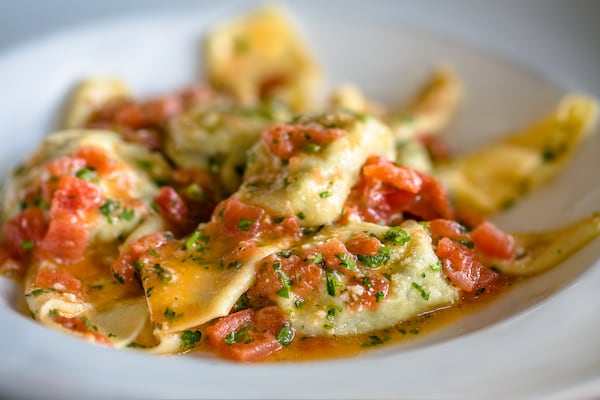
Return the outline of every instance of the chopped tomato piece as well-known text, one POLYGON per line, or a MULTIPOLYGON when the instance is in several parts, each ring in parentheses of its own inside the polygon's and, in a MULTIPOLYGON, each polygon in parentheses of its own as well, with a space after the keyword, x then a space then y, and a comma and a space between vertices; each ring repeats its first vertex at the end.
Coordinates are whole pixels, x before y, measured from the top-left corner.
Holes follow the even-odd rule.
POLYGON ((366 255, 371 256, 376 255, 379 249, 382 245, 379 239, 367 235, 362 233, 351 239, 345 243, 347 250, 354 254, 366 255))
POLYGON ((166 244, 169 240, 170 232, 154 232, 129 243, 129 247, 134 254, 138 256, 149 250, 158 248, 166 244))
POLYGON ((74 277, 66 271, 61 269, 41 269, 35 278, 33 284, 37 288, 51 288, 63 292, 71 293, 80 296, 82 284, 80 280, 74 277))
POLYGON ((274 336, 277 336, 282 327, 288 322, 282 310, 277 306, 269 306, 260 309, 256 311, 254 316, 255 324, 258 328, 264 330, 274 336))
POLYGON ((438 243, 436 249, 436 254, 442 261, 443 270, 450 280, 460 289, 466 292, 474 292, 485 291, 487 294, 495 292, 503 286, 504 282, 504 278, 499 274, 484 266, 478 258, 476 253, 467 247, 448 238, 442 238, 438 243))
POLYGON ((169 96, 165 96, 142 103, 141 110, 146 120, 147 124, 162 125, 171 117, 180 113, 183 108, 182 100, 176 96, 173 95, 169 96))
POLYGON ((217 206, 213 215, 212 222, 219 225, 222 232, 229 237, 248 238, 256 236, 261 230, 262 222, 265 212, 262 208, 252 205, 247 204, 239 200, 236 196, 233 196, 222 202, 217 206))
POLYGON ((471 233, 472 240, 476 248, 482 252, 487 257, 503 259, 511 259, 515 254, 515 242, 513 237, 495 226, 491 222, 485 221, 477 226, 471 233))
POLYGON ((82 158, 78 157, 67 156, 63 156, 47 163, 44 167, 52 177, 61 177, 67 175, 72 175, 86 166, 86 160, 82 158))
POLYGON ((92 168, 97 171, 97 173, 101 175, 111 172, 115 167, 115 161, 110 158, 104 150, 97 147, 93 147, 85 147, 78 149, 75 155, 80 158, 85 160, 87 166, 92 168))
POLYGON ((229 268, 237 269, 241 268, 248 258, 255 254, 257 250, 256 244, 252 241, 248 240, 249 241, 240 241, 236 246, 236 247, 229 252, 222 258, 224 267, 229 268))
POLYGON ((381 301, 387 296, 390 286, 390 282, 384 277, 374 273, 372 274, 368 274, 360 278, 354 279, 348 286, 350 289, 349 304, 351 308, 359 309, 363 308, 370 309, 376 308, 381 301))
POLYGON ((470 237, 463 226, 457 222, 452 220, 438 218, 433 220, 429 221, 429 230, 432 236, 433 244, 437 243, 442 237, 446 237, 453 240, 457 241, 464 240, 470 240, 470 237))
POLYGON ((102 203, 103 198, 101 190, 98 186, 78 178, 71 176, 62 176, 59 181, 58 188, 54 194, 51 203, 50 215, 51 219, 60 218, 66 218, 74 222, 80 222, 85 217, 85 213, 98 208, 102 203))
POLYGON ((307 259, 314 261, 318 256, 318 254, 322 254, 322 258, 324 263, 327 268, 337 270, 349 276, 353 276, 357 274, 358 271, 356 267, 356 257, 351 253, 348 250, 340 240, 336 239, 332 239, 315 247, 309 252, 307 252, 307 259))
POLYGON ((443 141, 441 137, 431 134, 422 135, 418 138, 425 147, 428 153, 434 162, 446 161, 450 159, 452 153, 447 143, 443 141))
POLYGON ((391 186, 397 189, 403 190, 415 194, 421 190, 422 180, 418 173, 414 170, 409 168, 396 165, 390 161, 381 157, 371 156, 367 161, 362 170, 362 175, 367 179, 374 179, 380 182, 391 186))
POLYGON ((280 318, 278 315, 275 321, 268 319, 276 315, 271 310, 265 312, 257 318, 257 312, 251 309, 246 309, 221 318, 213 325, 208 327, 206 331, 209 343, 222 355, 227 358, 238 361, 255 361, 268 356, 279 350, 283 347, 278 341, 276 335, 273 331, 280 318))
POLYGON ((40 241, 37 249, 42 256, 47 255, 60 259, 64 262, 70 262, 78 260, 84 253, 89 234, 88 230, 82 225, 62 219, 52 219, 44 238, 40 241))
POLYGON ((191 232, 195 227, 196 225, 190 217, 190 213, 189 209, 183 200, 175 190, 171 186, 166 186, 161 188, 158 195, 156 196, 155 201, 159 208, 163 217, 166 221, 171 229, 179 235, 184 235, 191 232))
POLYGON ((449 219, 453 217, 453 212, 446 189, 442 184, 433 177, 424 174, 420 174, 423 181, 422 187, 407 212, 424 220, 430 220, 436 218, 444 218, 449 219))
POLYGON ((180 195, 189 209, 192 217, 198 222, 209 220, 213 212, 215 207, 223 198, 223 190, 219 181, 216 177, 207 171, 197 168, 187 168, 183 169, 175 169, 171 175, 172 180, 174 187, 180 195))
POLYGON ((82 333, 86 339, 88 339, 100 344, 112 346, 112 342, 105 336, 94 330, 95 327, 84 317, 67 317, 58 315, 53 317, 54 321, 62 326, 67 329, 76 332, 82 333))
POLYGON ((43 210, 39 208, 28 208, 8 221, 3 226, 3 234, 7 249, 11 257, 17 260, 24 260, 27 256, 31 249, 35 248, 44 235, 47 229, 47 225, 44 216, 43 210))
POLYGON ((316 124, 306 125, 276 124, 263 131, 262 140, 270 151, 275 155, 281 159, 288 159, 295 155, 299 151, 305 150, 309 152, 316 152, 322 147, 330 143, 336 139, 346 134, 345 130, 334 128, 325 128, 316 124))
POLYGON ((453 212, 445 188, 434 178, 409 168, 396 165, 390 161, 380 157, 371 156, 362 168, 360 179, 351 192, 345 206, 347 213, 342 219, 348 219, 352 215, 357 215, 361 220, 389 225, 397 225, 405 218, 405 214, 412 218, 427 220, 438 218, 451 218, 453 212))

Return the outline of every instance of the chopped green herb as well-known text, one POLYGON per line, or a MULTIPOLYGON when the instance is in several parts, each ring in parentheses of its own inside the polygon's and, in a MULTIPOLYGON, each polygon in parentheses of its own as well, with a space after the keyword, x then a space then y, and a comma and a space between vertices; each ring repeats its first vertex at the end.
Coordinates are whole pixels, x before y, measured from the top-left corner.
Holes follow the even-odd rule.
POLYGON ((297 217, 301 220, 305 219, 305 214, 303 212, 299 212, 298 214, 297 212, 297 217))
POLYGON ((340 265, 347 269, 352 270, 356 270, 356 265, 353 257, 347 253, 339 253, 334 256, 340 260, 339 266, 340 265))
POLYGON ((474 293, 475 296, 479 296, 483 294, 485 291, 485 287, 481 287, 477 289, 476 289, 474 293))
POLYGON ((276 294, 281 297, 285 298, 289 298, 291 289, 290 283, 291 283, 289 278, 287 276, 284 271, 278 269, 277 272, 282 288, 277 291, 276 294))
POLYGON ((87 181, 94 181, 98 179, 95 169, 87 167, 86 167, 76 171, 75 176, 80 179, 87 181))
POLYGON ((249 324, 246 324, 239 329, 239 330, 230 332, 224 339, 224 342, 229 345, 233 345, 237 343, 242 343, 242 342, 247 344, 252 342, 254 340, 246 333, 253 327, 249 324))
POLYGON ((458 241, 458 242, 467 247, 470 249, 473 249, 475 247, 473 242, 469 240, 465 239, 462 239, 458 241))
POLYGON ((196 231, 194 231, 194 232, 187 240, 185 244, 186 249, 191 249, 196 243, 200 237, 200 232, 196 231))
POLYGON ((51 316, 57 316, 58 314, 57 310, 55 309, 50 309, 48 313, 51 316))
POLYGON ((181 351, 187 351, 195 347, 200 340, 202 335, 200 331, 197 330, 193 331, 189 330, 185 330, 180 336, 181 341, 180 348, 181 351))
POLYGON ((171 281, 172 277, 172 273, 162 267, 159 263, 157 263, 153 265, 153 269, 154 269, 157 276, 163 284, 165 284, 171 281))
POLYGON ((87 316, 83 316, 82 319, 83 322, 85 326, 94 331, 98 331, 98 330, 97 326, 92 324, 90 320, 89 320, 87 316))
POLYGON ((335 296, 336 292, 335 288, 337 287, 341 287, 345 286, 343 284, 335 272, 331 272, 327 271, 326 274, 326 283, 327 291, 330 296, 335 296))
POLYGON ((228 270, 229 269, 240 269, 243 265, 243 263, 242 262, 238 260, 235 260, 231 262, 227 265, 228 270))
POLYGON ((203 202, 207 200, 207 196, 205 192, 201 186, 196 183, 192 183, 185 188, 185 194, 192 200, 200 202, 203 202))
POLYGON ((273 222, 276 224, 280 224, 278 223, 284 222, 282 221, 286 218, 284 217, 277 217, 273 219, 273 222))
POLYGON ((314 264, 319 264, 323 262, 324 262, 324 257, 322 253, 320 252, 310 261, 314 264))
POLYGON ((241 231, 247 232, 249 231, 251 226, 255 224, 255 220, 241 219, 240 220, 238 223, 238 229, 241 231))
POLYGON ((380 302, 385 296, 385 293, 383 291, 379 291, 375 293, 375 298, 376 302, 380 302))
POLYGON ((434 264, 432 264, 429 266, 432 271, 440 271, 442 267, 442 263, 441 260, 437 260, 434 264))
POLYGON ((331 196, 332 194, 332 193, 328 191, 323 191, 325 192, 321 192, 320 191, 319 196, 321 199, 325 199, 331 196))
POLYGON ((370 347, 383 344, 387 339, 381 338, 380 336, 374 335, 369 335, 368 337, 368 341, 362 344, 361 347, 370 347))
POLYGON ((289 258, 293 253, 294 252, 290 249, 286 249, 288 250, 284 250, 277 253, 277 255, 283 258, 289 258))
POLYGON ((276 337, 276 339, 281 345, 285 347, 289 345, 290 345, 294 338, 294 331, 289 325, 285 324, 284 324, 279 331, 276 337))
POLYGON ((31 240, 26 240, 21 243, 21 248, 24 250, 30 250, 34 248, 34 242, 31 240))
POLYGON ((118 201, 110 200, 112 199, 107 199, 99 208, 100 213, 104 216, 105 216, 110 225, 111 224, 113 223, 112 216, 113 218, 113 213, 119 208, 120 204, 118 201))
POLYGON ((248 309, 250 306, 250 301, 246 293, 242 294, 236 303, 236 308, 237 310, 241 310, 248 309))
POLYGON ((375 267, 379 267, 388 263, 391 258, 391 250, 387 247, 383 246, 378 249, 377 254, 372 256, 366 255, 357 255, 358 260, 365 264, 368 267, 374 268, 375 267))
POLYGON ((429 300, 429 293, 425 291, 423 287, 419 284, 415 282, 412 282, 412 287, 416 289, 424 300, 429 300))
POLYGON ((407 243, 410 239, 410 235, 401 227, 391 227, 386 233, 384 237, 384 241, 389 241, 399 245, 403 245, 407 243))
POLYGON ((327 315, 326 317, 328 321, 332 322, 335 320, 336 314, 342 312, 343 310, 341 307, 334 305, 330 307, 329 307, 327 311, 327 315))
POLYGON ((163 315, 167 320, 171 321, 175 319, 179 318, 183 316, 183 313, 177 313, 169 308, 170 307, 166 307, 164 311, 163 315))
POLYGON ((294 304, 296 308, 300 308, 302 305, 304 301, 303 299, 297 298, 294 300, 294 304))
POLYGON ((151 294, 154 288, 155 287, 150 287, 148 288, 147 288, 145 293, 146 295, 146 297, 151 297, 151 294))
POLYGON ((129 208, 125 208, 118 216, 119 219, 129 221, 133 220, 133 219, 135 216, 135 212, 134 210, 129 208))
POLYGON ((321 146, 315 143, 308 143, 303 146, 303 149, 308 152, 315 153, 320 151, 321 150, 321 146))

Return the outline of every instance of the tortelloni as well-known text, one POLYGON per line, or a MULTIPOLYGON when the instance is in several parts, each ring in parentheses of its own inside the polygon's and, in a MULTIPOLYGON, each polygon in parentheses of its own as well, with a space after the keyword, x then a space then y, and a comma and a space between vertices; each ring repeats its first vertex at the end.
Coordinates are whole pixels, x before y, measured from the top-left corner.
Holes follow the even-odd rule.
POLYGON ((10 254, 18 260, 30 262, 24 278, 25 296, 32 316, 49 326, 120 347, 132 342, 146 323, 148 311, 143 297, 133 295, 119 284, 110 268, 110 263, 127 237, 150 221, 160 219, 152 209, 151 204, 159 189, 153 179, 164 179, 170 168, 160 155, 122 141, 117 134, 106 131, 71 130, 59 132, 49 136, 40 147, 5 184, 2 199, 3 238, 10 254))
POLYGON ((274 125, 263 132, 262 139, 251 149, 243 183, 238 193, 242 200, 262 207, 275 215, 298 217, 302 226, 312 227, 331 223, 338 218, 352 186, 356 183, 362 165, 370 155, 380 155, 389 158, 393 157, 393 136, 389 128, 378 120, 370 116, 338 111, 338 112, 313 116, 300 117, 291 124, 274 125))

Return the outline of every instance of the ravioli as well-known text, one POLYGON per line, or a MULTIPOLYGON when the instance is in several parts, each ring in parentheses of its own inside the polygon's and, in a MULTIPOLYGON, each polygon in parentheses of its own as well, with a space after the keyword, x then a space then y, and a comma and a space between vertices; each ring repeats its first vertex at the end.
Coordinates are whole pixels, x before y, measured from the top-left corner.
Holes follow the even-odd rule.
POLYGON ((247 150, 256 143, 264 129, 271 124, 289 119, 291 114, 285 105, 278 103, 266 103, 259 105, 246 106, 227 98, 208 103, 199 105, 174 118, 169 124, 165 146, 165 152, 176 165, 181 168, 200 168, 211 171, 219 176, 225 187, 230 193, 235 191, 239 186, 245 167, 247 150))
POLYGON ((571 95, 564 98, 550 116, 496 143, 467 155, 459 157, 447 165, 441 166, 434 172, 449 188, 457 207, 474 210, 488 216, 509 206, 529 191, 542 185, 557 175, 593 131, 597 118, 597 104, 594 99, 580 95, 571 95))
MULTIPOLYGON (((406 221, 401 227, 406 233, 406 243, 385 242, 385 247, 390 250, 389 257, 383 264, 375 267, 365 263, 359 256, 355 266, 359 275, 359 282, 370 276, 376 275, 389 281, 388 293, 371 308, 351 305, 353 296, 359 295, 369 288, 355 282, 351 284, 348 279, 340 274, 327 278, 325 273, 318 287, 318 294, 312 298, 297 303, 293 284, 288 298, 277 296, 276 301, 288 316, 293 327, 300 333, 317 336, 348 335, 364 333, 392 326, 438 308, 450 305, 459 300, 459 290, 448 282, 440 267, 440 262, 433 249, 430 235, 422 226, 414 221, 406 221), (334 294, 327 280, 336 279, 334 294)), ((306 249, 336 239, 346 242, 354 236, 363 233, 384 239, 391 228, 369 223, 351 223, 344 226, 332 226, 324 229, 301 247, 306 249)))
POLYGON ((330 223, 338 218, 352 186, 356 183, 361 166, 370 155, 379 155, 390 158, 393 156, 393 137, 388 127, 373 117, 363 116, 341 111, 315 116, 306 116, 294 121, 295 125, 319 129, 333 128, 342 130, 344 134, 321 148, 315 147, 298 153, 288 161, 282 160, 271 152, 263 139, 251 149, 243 184, 238 193, 241 199, 264 208, 274 215, 289 216, 298 216, 301 226, 313 227, 330 223))

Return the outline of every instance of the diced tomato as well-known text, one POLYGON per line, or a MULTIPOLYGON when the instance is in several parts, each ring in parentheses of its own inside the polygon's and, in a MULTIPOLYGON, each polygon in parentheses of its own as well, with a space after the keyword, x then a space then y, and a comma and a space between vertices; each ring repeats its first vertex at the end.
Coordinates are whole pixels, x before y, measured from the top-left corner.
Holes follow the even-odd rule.
POLYGON ((52 177, 61 177, 67 175, 71 175, 80 170, 86 166, 86 160, 82 158, 78 157, 67 156, 63 156, 47 163, 44 167, 52 177))
POLYGON ((287 320, 282 310, 277 306, 267 306, 269 307, 264 307, 256 311, 254 317, 255 324, 258 329, 264 330, 274 336, 277 336, 281 329, 287 322, 287 320))
POLYGON ((237 269, 241 267, 248 259, 250 257, 257 252, 258 249, 254 241, 248 240, 246 241, 241 241, 230 251, 222 257, 224 267, 229 268, 233 268, 237 269))
POLYGON ((152 128, 137 129, 133 129, 124 127, 118 129, 119 133, 126 142, 133 143, 140 145, 152 151, 159 151, 162 149, 163 143, 162 133, 158 129, 152 128))
POLYGON ((429 134, 419 136, 419 140, 425 147, 433 161, 436 162, 446 161, 450 159, 452 153, 448 145, 443 141, 441 137, 436 135, 429 134))
POLYGON ((348 286, 350 287, 354 286, 360 288, 360 290, 350 290, 349 303, 350 307, 357 309, 363 309, 361 308, 371 309, 376 308, 379 304, 388 294, 390 284, 388 280, 384 277, 374 273, 370 273, 360 278, 356 278, 351 281, 348 286))
POLYGON ((515 242, 513 236, 499 229, 489 221, 485 221, 477 226, 471 233, 472 240, 476 248, 482 252, 487 257, 503 259, 511 259, 515 254, 515 242))
POLYGON ((33 282, 33 286, 36 288, 51 288, 62 292, 71 293, 81 297, 81 292, 82 282, 63 269, 42 269, 37 274, 33 282))
POLYGON ((361 232, 360 234, 352 238, 348 242, 344 243, 347 250, 354 254, 357 254, 371 256, 376 255, 379 249, 382 245, 379 239, 367 235, 361 232))
POLYGON ((141 104, 141 109, 147 123, 160 126, 164 124, 169 118, 180 113, 183 108, 182 100, 178 97, 173 95, 165 96, 147 101, 141 104))
POLYGON ((331 239, 326 242, 317 246, 307 253, 307 258, 312 261, 321 252, 326 267, 330 269, 335 269, 347 275, 352 276, 357 273, 356 265, 356 257, 351 253, 348 250, 340 240, 336 239, 331 239))
POLYGON ((448 238, 442 238, 438 243, 436 249, 436 254, 442 261, 443 270, 450 280, 460 289, 466 292, 473 292, 484 291, 488 294, 495 292, 501 288, 504 284, 504 278, 499 274, 484 266, 478 258, 476 253, 467 247, 448 238))
POLYGON ((97 185, 72 176, 62 176, 60 180, 51 202, 50 215, 51 219, 62 218, 66 218, 73 221, 77 221, 81 222, 87 212, 96 209, 102 204, 103 198, 101 190, 97 185))
POLYGON ((217 206, 213 215, 212 222, 220 225, 220 229, 226 236, 234 238, 248 238, 256 236, 261 230, 265 213, 263 209, 257 206, 247 204, 239 200, 236 196, 233 196, 222 202, 217 206))
POLYGON ((380 157, 370 156, 362 170, 362 175, 367 179, 374 179, 380 182, 391 186, 397 189, 409 192, 415 194, 421 190, 422 180, 418 173, 414 170, 409 168, 396 165, 390 161, 380 157))
POLYGON ((111 271, 116 280, 127 288, 132 292, 138 292, 142 289, 140 277, 140 268, 145 262, 145 257, 150 256, 150 252, 155 250, 167 244, 168 240, 169 232, 155 232, 142 237, 134 241, 129 244, 129 251, 125 251, 121 252, 111 265, 111 271))
POLYGON ((111 264, 111 271, 116 280, 120 283, 133 291, 137 291, 141 288, 140 281, 140 273, 135 266, 138 257, 131 252, 122 252, 111 264))
POLYGON ((166 244, 169 240, 170 232, 154 232, 129 243, 129 247, 132 253, 138 256, 149 250, 158 248, 166 244))
POLYGON ((273 315, 270 311, 261 316, 257 322, 256 312, 251 309, 246 309, 221 318, 213 325, 209 326, 206 331, 209 343, 224 357, 236 361, 255 361, 268 356, 279 350, 283 347, 278 341, 274 333, 270 332, 274 326, 274 322, 268 320, 269 315, 273 315), (258 326, 259 320, 263 326, 258 326))
POLYGON ((453 217, 453 211, 445 187, 433 177, 423 174, 419 174, 424 182, 420 191, 417 195, 412 204, 407 210, 407 212, 424 220, 430 220, 436 218, 442 218, 449 219, 453 217))
POLYGON ((114 123, 120 126, 127 127, 133 129, 140 129, 144 127, 147 123, 146 117, 144 113, 139 105, 132 102, 124 102, 120 107, 116 109, 113 119, 114 123))
POLYGON ((324 128, 316 124, 308 125, 275 124, 264 130, 262 134, 262 140, 270 151, 275 155, 281 159, 289 159, 298 152, 303 150, 312 151, 317 151, 322 147, 343 136, 347 133, 344 130, 335 128, 324 128))
POLYGON ((272 254, 260 260, 256 279, 254 285, 249 289, 248 294, 249 298, 256 300, 262 298, 273 298, 283 287, 281 280, 282 278, 279 271, 283 271, 289 278, 289 272, 297 265, 302 263, 300 259, 297 255, 291 255, 288 257, 282 257, 276 254, 272 254))
POLYGON ((163 217, 166 221, 171 229, 178 235, 184 235, 191 232, 195 227, 196 225, 190 217, 190 213, 189 209, 177 192, 171 186, 166 186, 161 188, 158 195, 156 196, 155 201, 159 208, 163 217))
POLYGON ((470 240, 470 237, 463 226, 457 222, 452 220, 438 218, 433 220, 429 221, 429 230, 432 236, 432 240, 434 244, 438 242, 442 237, 446 237, 453 240, 457 241, 464 240, 470 240))
POLYGON ((53 318, 56 323, 61 325, 65 328, 72 331, 82 333, 86 339, 91 340, 97 343, 109 346, 112 346, 112 342, 105 336, 94 330, 94 327, 90 325, 89 321, 83 317, 67 317, 58 315, 53 317, 53 318))
POLYGON ((115 168, 116 164, 114 160, 110 158, 106 152, 102 149, 95 147, 88 146, 78 149, 74 156, 85 160, 87 166, 92 168, 96 170, 98 174, 102 175, 111 172, 115 168))
POLYGON ((36 253, 42 256, 50 256, 60 259, 64 262, 72 262, 78 260, 83 254, 86 247, 89 234, 88 230, 80 224, 63 219, 53 219, 50 223, 47 231, 44 237, 39 243, 36 253))
POLYGON ((223 198, 223 190, 217 177, 205 170, 198 168, 187 168, 183 169, 175 169, 171 175, 171 179, 175 188, 189 208, 191 216, 198 222, 207 221, 213 212, 215 207, 223 198))
POLYGON ((345 208, 349 212, 341 220, 347 220, 352 215, 357 215, 361 220, 389 225, 395 225, 401 222, 406 216, 423 220, 428 220, 436 218, 452 218, 453 212, 445 188, 434 178, 409 168, 396 165, 390 161, 380 157, 371 156, 362 168, 360 179, 349 195, 345 208))
POLYGON ((284 218, 281 222, 277 223, 272 220, 268 228, 269 233, 278 237, 289 236, 299 238, 302 234, 302 230, 299 221, 297 217, 292 216, 284 218))
POLYGON ((36 247, 44 235, 47 229, 47 225, 44 216, 43 210, 39 208, 28 208, 8 221, 3 226, 3 234, 7 249, 11 257, 20 260, 24 260, 32 249, 36 247))

